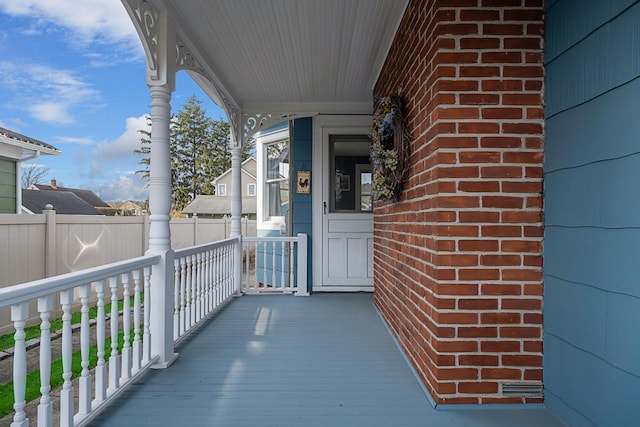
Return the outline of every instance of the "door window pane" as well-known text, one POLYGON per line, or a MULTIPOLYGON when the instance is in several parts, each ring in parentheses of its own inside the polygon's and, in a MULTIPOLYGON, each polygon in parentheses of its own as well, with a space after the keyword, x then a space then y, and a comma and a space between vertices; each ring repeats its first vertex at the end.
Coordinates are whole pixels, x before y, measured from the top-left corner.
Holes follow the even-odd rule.
POLYGON ((355 136, 331 136, 330 141, 331 188, 330 207, 331 212, 354 212, 371 211, 371 202, 366 203, 366 197, 371 195, 371 186, 370 141, 367 135, 355 136))

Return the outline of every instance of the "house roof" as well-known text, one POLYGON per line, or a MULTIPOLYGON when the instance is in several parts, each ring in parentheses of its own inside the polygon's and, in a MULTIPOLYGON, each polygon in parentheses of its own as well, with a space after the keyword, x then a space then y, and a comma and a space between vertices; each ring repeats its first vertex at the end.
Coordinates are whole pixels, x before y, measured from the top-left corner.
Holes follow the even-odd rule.
POLYGON ((61 214, 101 215, 101 213, 77 195, 69 191, 53 190, 36 190, 22 189, 22 206, 34 214, 38 214, 42 212, 47 204, 51 204, 56 213, 61 214))
MULTIPOLYGON (((181 212, 185 214, 210 215, 229 215, 231 212, 231 198, 212 195, 199 195, 188 205, 181 212)), ((256 197, 242 197, 242 215, 256 214, 257 210, 257 206, 256 197)))
POLYGON ((56 155, 61 153, 61 151, 55 147, 49 144, 27 136, 18 133, 2 127, 0 127, 0 142, 25 150, 35 151, 39 151, 43 154, 49 154, 56 155))
POLYGON ((46 190, 55 191, 70 192, 74 194, 79 197, 91 206, 97 208, 111 208, 111 206, 103 200, 90 190, 71 188, 56 186, 54 187, 50 185, 35 184, 35 187, 39 190, 46 190))
MULTIPOLYGON (((243 161, 241 167, 242 165, 241 171, 245 174, 252 178, 254 180, 256 180, 256 176, 247 170, 246 166, 250 163, 253 162, 253 163, 257 163, 257 161, 254 157, 250 157, 243 161)), ((229 169, 217 177, 212 181, 215 185, 220 179, 229 174, 231 174, 232 170, 233 169, 229 169)))
MULTIPOLYGON (((311 1, 289 0, 274 1, 252 0, 192 0, 187 2, 180 0, 148 0, 157 10, 166 11, 175 23, 179 47, 185 47, 196 65, 187 67, 189 74, 221 107, 230 104, 247 115, 258 113, 372 113, 372 90, 409 0, 333 0, 311 1)), ((140 32, 144 32, 143 25, 134 11, 140 4, 133 0, 125 0, 125 6, 140 32)))

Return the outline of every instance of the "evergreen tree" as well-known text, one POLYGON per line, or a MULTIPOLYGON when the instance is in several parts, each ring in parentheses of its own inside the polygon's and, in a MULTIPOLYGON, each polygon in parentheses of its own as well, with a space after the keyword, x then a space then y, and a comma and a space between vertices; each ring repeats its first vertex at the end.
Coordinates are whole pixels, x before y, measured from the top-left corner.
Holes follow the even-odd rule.
MULTIPOLYGON (((190 96, 178 113, 171 118, 170 141, 171 159, 172 197, 175 209, 180 211, 198 195, 207 195, 216 194, 212 181, 231 167, 230 132, 229 124, 222 120, 213 120, 206 115, 206 111, 201 108, 202 101, 198 100, 195 96, 190 96)), ((140 164, 145 168, 135 172, 141 174, 143 178, 148 180, 149 176, 151 135, 147 130, 141 130, 141 147, 133 152, 141 156, 140 164)), ((243 152, 243 160, 249 157, 254 145, 253 142, 245 145, 243 152)))

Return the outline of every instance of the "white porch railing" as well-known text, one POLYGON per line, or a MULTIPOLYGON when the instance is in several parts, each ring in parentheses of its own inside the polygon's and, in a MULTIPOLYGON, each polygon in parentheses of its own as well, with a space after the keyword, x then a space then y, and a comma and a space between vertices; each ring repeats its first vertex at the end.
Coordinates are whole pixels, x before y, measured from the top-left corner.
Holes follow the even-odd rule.
POLYGON ((143 296, 148 302, 151 267, 160 261, 160 255, 140 257, 125 261, 14 286, 0 290, 0 309, 10 307, 12 323, 15 328, 13 362, 14 414, 12 427, 24 427, 29 425, 24 409, 27 374, 27 358, 25 340, 25 324, 29 316, 30 305, 36 307, 40 317, 39 372, 41 388, 40 402, 37 411, 37 426, 53 426, 53 406, 50 395, 52 352, 50 322, 53 313, 62 312, 62 335, 61 339, 63 383, 60 393, 60 426, 71 426, 81 424, 94 412, 98 411, 136 377, 150 367, 154 360, 150 353, 150 310, 143 308, 143 296), (81 311, 79 352, 82 370, 79 379, 79 391, 75 394, 72 380, 72 360, 74 351, 72 341, 72 309, 81 311), (89 317, 90 302, 98 309, 95 324, 95 349, 91 349, 91 323, 89 317), (90 352, 98 357, 93 379, 89 369, 90 352), (78 397, 78 413, 74 412, 74 397, 78 397), (105 311, 105 305, 111 303, 110 318, 105 311), (121 349, 118 345, 119 339, 125 341, 121 349), (122 302, 122 314, 119 306, 122 302))
POLYGON ((173 332, 174 342, 178 342, 186 333, 227 301, 235 293, 234 278, 234 249, 240 242, 239 238, 232 238, 221 241, 184 249, 175 252, 174 266, 175 272, 173 326, 173 332))
MULTIPOLYGON (((62 315, 62 388, 60 392, 59 426, 84 425, 100 412, 138 376, 152 367, 158 358, 152 352, 153 331, 162 326, 152 324, 154 306, 152 301, 151 274, 162 261, 162 255, 149 255, 108 265, 0 289, 0 309, 10 308, 12 324, 15 330, 13 360, 14 411, 12 427, 25 427, 29 425, 26 414, 27 358, 25 331, 30 309, 36 309, 40 317, 39 374, 41 384, 37 417, 37 426, 53 426, 54 410, 51 395, 52 338, 50 322, 53 316, 62 315), (76 388, 72 380, 72 361, 74 352, 79 353, 81 371, 76 388), (81 313, 77 344, 73 344, 72 311, 81 313), (94 320, 90 320, 90 308, 95 308, 97 313, 94 320), (96 358, 95 368, 91 371, 90 360, 96 358), (74 400, 79 403, 76 413, 74 400)), ((307 295, 307 236, 302 234, 295 237, 259 238, 234 238, 177 251, 173 255, 174 276, 171 280, 174 301, 173 312, 164 313, 173 319, 173 340, 175 344, 240 291, 239 267, 243 267, 243 290, 249 293, 270 290, 307 295), (241 254, 245 261, 235 258, 241 254)))
POLYGON ((246 293, 268 293, 272 292, 289 293, 294 293, 298 296, 304 296, 309 295, 307 288, 307 234, 299 234, 294 237, 246 237, 242 238, 243 246, 243 273, 242 290, 246 293))

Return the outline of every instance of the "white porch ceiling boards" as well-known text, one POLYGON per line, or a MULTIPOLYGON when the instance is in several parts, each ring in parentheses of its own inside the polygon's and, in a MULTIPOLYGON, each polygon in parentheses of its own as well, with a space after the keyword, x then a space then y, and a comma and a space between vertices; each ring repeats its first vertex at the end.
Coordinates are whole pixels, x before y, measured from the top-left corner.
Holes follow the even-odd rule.
MULTIPOLYGON (((371 113, 372 89, 409 0, 150 0, 156 7, 167 10, 176 23, 178 35, 211 80, 242 109, 243 113, 299 113, 320 112, 371 113)), ((204 86, 202 80, 196 77, 196 81, 204 86)))

